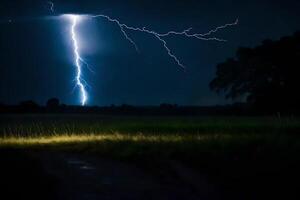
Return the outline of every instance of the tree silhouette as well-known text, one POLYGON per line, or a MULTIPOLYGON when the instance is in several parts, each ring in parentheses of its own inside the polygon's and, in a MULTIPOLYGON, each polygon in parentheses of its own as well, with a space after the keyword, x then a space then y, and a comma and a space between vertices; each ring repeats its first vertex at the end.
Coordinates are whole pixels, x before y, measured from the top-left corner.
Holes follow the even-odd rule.
POLYGON ((48 100, 46 106, 51 109, 53 109, 58 108, 60 104, 59 99, 55 98, 52 98, 48 100))
POLYGON ((277 41, 266 40, 259 46, 252 48, 239 48, 236 54, 236 58, 231 58, 224 62, 217 65, 216 77, 211 81, 210 86, 211 89, 219 93, 224 92, 227 98, 235 99, 238 97, 245 97, 248 103, 250 103, 260 109, 266 109, 274 111, 289 110, 291 111, 299 108, 300 99, 298 94, 300 79, 299 73, 300 71, 300 31, 292 36, 284 37, 277 41))
POLYGON ((24 101, 20 102, 20 106, 22 107, 29 108, 33 108, 34 109, 39 107, 39 105, 35 102, 31 100, 26 100, 28 101, 24 101))

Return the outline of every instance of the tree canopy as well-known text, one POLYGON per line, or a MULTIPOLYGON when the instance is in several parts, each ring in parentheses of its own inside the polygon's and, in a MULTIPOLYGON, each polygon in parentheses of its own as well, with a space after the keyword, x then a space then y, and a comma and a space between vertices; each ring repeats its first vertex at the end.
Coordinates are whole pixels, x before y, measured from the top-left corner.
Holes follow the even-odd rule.
POLYGON ((298 93, 298 87, 300 83, 300 31, 291 36, 284 37, 277 41, 266 40, 259 46, 252 48, 248 48, 242 47, 238 49, 235 58, 231 58, 217 65, 216 77, 211 81, 210 86, 211 89, 219 93, 225 93, 226 97, 229 98, 235 99, 239 97, 245 97, 247 102, 260 108, 260 109, 283 110, 291 110, 299 108, 300 99, 298 93))

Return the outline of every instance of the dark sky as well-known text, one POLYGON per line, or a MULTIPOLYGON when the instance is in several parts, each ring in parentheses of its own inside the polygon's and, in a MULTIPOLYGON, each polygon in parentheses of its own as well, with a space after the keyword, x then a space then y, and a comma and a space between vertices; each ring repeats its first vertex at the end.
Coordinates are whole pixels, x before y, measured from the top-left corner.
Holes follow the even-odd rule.
MULTIPOLYGON (((211 105, 229 103, 224 98, 210 91, 208 85, 214 76, 217 64, 234 55, 239 46, 255 46, 265 39, 277 39, 283 36, 291 34, 300 29, 300 0, 294 0, 196 0, 150 0, 146 1, 138 0, 85 0, 81 1, 53 0, 55 7, 55 15, 67 13, 98 14, 102 13, 108 15, 132 26, 147 27, 162 33, 170 29, 181 30, 192 26, 196 32, 205 32, 219 25, 234 21, 239 17, 240 25, 219 32, 216 36, 227 39, 226 43, 188 39, 180 37, 169 37, 167 41, 174 54, 187 66, 186 74, 173 60, 169 58, 159 42, 150 35, 132 32, 127 32, 136 42, 140 49, 138 54, 130 43, 121 35, 117 26, 102 19, 83 21, 78 27, 78 32, 81 44, 81 53, 94 69, 94 73, 84 70, 85 78, 91 86, 88 90, 89 94, 89 105, 131 104, 136 105, 156 105, 164 102, 185 105, 211 105)), ((57 97, 63 102, 69 104, 80 104, 78 88, 74 88, 74 83, 75 70, 73 62, 72 46, 69 35, 70 23, 58 17, 54 19, 45 17, 52 15, 46 0, 28 0, 24 1, 0 0, 0 102, 12 104, 31 99, 43 105, 49 97, 57 97), (10 18, 12 23, 6 23, 10 18)))

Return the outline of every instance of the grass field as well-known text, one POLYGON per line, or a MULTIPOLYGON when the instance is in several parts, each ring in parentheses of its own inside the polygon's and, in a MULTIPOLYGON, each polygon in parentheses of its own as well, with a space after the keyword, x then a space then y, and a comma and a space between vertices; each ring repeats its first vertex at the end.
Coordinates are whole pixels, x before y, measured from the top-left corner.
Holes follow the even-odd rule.
POLYGON ((103 154, 118 156, 141 156, 154 154, 168 156, 176 156, 176 154, 186 153, 190 155, 197 152, 224 151, 231 151, 245 147, 255 146, 257 149, 270 147, 275 148, 298 148, 298 132, 300 129, 300 120, 292 118, 260 117, 261 118, 251 117, 180 117, 125 117, 91 115, 6 115, 0 117, 0 147, 31 148, 49 148, 53 147, 67 150, 97 152, 103 154))
POLYGON ((272 117, 143 117, 84 115, 2 115, 0 119, 0 148, 5 149, 11 148, 16 149, 77 152, 77 153, 90 154, 133 162, 147 167, 154 171, 163 166, 170 160, 177 160, 207 175, 212 182, 216 183, 227 193, 244 194, 249 199, 257 198, 258 193, 269 197, 271 193, 277 196, 276 190, 287 191, 280 194, 284 197, 296 190, 295 185, 291 184, 293 180, 297 180, 299 176, 300 131, 300 119, 289 117, 284 118, 272 117))

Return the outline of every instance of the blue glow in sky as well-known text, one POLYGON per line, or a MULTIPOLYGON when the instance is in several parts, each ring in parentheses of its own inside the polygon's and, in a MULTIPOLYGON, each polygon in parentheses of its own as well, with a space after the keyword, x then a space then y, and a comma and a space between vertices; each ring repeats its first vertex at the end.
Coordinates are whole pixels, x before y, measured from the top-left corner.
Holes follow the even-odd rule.
POLYGON ((266 39, 278 39, 283 36, 290 35, 300 29, 300 2, 295 0, 287 0, 283 3, 278 0, 249 0, 241 1, 231 0, 205 1, 189 0, 143 1, 137 0, 119 1, 104 0, 100 1, 86 0, 71 1, 65 0, 55 1, 54 15, 47 3, 36 0, 28 1, 21 1, 2 0, 0 10, 0 19, 5 20, 12 19, 10 23, 0 24, 0 50, 2 57, 0 61, 0 103, 15 104, 25 100, 33 100, 43 105, 50 97, 56 97, 66 104, 81 104, 78 87, 73 91, 76 75, 72 40, 70 40, 70 20, 24 20, 68 13, 85 14, 104 14, 134 27, 142 27, 162 33, 172 30, 181 31, 193 26, 194 33, 204 33, 217 26, 235 21, 238 16, 240 22, 238 26, 220 31, 216 36, 227 40, 227 42, 207 41, 201 41, 174 36, 164 38, 173 54, 177 57, 186 68, 185 73, 168 54, 161 41, 148 34, 127 30, 127 34, 138 45, 138 54, 133 45, 123 37, 119 26, 102 18, 90 20, 85 20, 77 26, 80 54, 91 67, 94 73, 84 67, 82 75, 90 86, 86 88, 89 94, 88 105, 130 104, 135 105, 157 105, 161 103, 176 103, 182 105, 208 105, 223 104, 231 102, 209 90, 209 83, 215 75, 216 65, 235 55, 237 48, 241 46, 256 46, 266 39), (16 23, 14 19, 24 19, 16 23))

